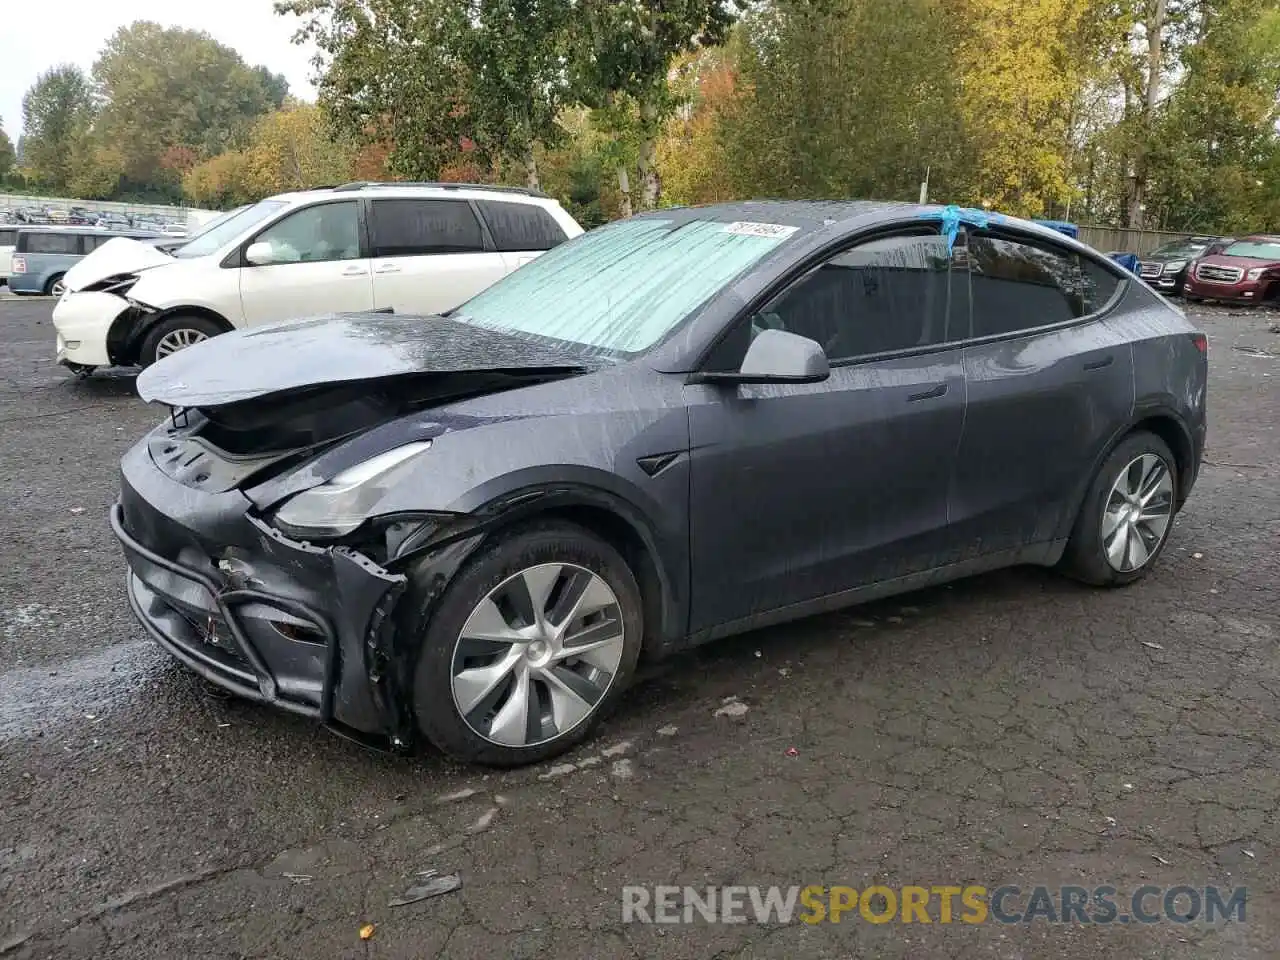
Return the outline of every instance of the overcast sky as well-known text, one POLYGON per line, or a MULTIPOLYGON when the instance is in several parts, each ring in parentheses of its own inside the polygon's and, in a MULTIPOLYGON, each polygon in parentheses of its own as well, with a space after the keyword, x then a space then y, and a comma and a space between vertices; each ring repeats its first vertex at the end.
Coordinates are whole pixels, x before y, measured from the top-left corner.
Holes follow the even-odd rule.
POLYGON ((287 77, 292 94, 307 99, 314 98, 309 61, 312 50, 294 45, 289 41, 299 21, 296 17, 275 15, 272 0, 28 0, 22 5, 17 0, 0 0, 0 10, 11 4, 27 7, 27 14, 0 18, 0 119, 15 144, 22 128, 21 98, 40 73, 62 62, 73 62, 88 71, 105 42, 118 28, 141 19, 208 32, 222 43, 235 49, 250 66, 262 64, 287 77))

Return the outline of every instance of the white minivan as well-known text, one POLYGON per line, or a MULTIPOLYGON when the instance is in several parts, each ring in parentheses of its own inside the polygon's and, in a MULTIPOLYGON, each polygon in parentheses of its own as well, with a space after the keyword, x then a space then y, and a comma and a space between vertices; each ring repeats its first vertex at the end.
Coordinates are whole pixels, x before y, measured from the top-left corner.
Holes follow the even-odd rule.
POLYGON ((556 201, 532 190, 456 184, 353 183, 342 186, 285 194, 263 200, 217 223, 170 253, 130 239, 112 239, 67 272, 63 280, 66 290, 53 311, 58 361, 81 375, 103 366, 147 365, 179 349, 231 329, 337 312, 388 310, 396 314, 434 314, 452 309, 542 252, 584 231, 556 201))

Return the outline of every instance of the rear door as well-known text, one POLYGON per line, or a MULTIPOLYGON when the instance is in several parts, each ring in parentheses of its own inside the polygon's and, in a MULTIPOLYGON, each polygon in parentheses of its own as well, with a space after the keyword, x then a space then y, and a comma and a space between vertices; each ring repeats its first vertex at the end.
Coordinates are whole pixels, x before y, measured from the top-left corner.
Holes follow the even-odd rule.
POLYGON ((269 225, 244 245, 260 242, 272 244, 273 262, 260 265, 245 264, 237 269, 224 271, 232 284, 238 274, 239 297, 245 325, 255 325, 334 312, 367 311, 374 305, 370 261, 363 251, 358 200, 319 203, 295 211, 269 225))
POLYGON ((690 545, 693 579, 700 587, 691 597, 691 629, 695 631, 932 567, 947 543, 947 497, 953 459, 963 427, 965 400, 961 340, 968 325, 965 300, 950 297, 951 259, 946 239, 927 226, 867 241, 832 255, 732 331, 711 357, 707 370, 736 371, 751 339, 762 329, 783 329, 821 343, 832 365, 829 379, 822 383, 687 387, 691 441, 690 545))
POLYGON ((483 229, 470 202, 464 199, 432 198, 389 198, 371 200, 371 234, 373 249, 373 285, 376 308, 392 308, 395 313, 422 314, 442 313, 457 306, 501 278, 507 271, 501 254, 486 247, 483 229))
POLYGON ((487 227, 495 248, 502 254, 505 270, 509 272, 531 261, 542 253, 567 240, 564 229, 546 209, 536 204, 491 200, 479 200, 476 205, 487 227))
POLYGON ((963 352, 969 404, 957 461, 951 508, 960 559, 1048 543, 1071 521, 1079 490, 1103 445, 1129 416, 1133 403, 1132 352, 1126 338, 1105 319, 1121 285, 1118 274, 1078 252, 1041 239, 1010 232, 976 231, 967 236, 973 333, 963 352))

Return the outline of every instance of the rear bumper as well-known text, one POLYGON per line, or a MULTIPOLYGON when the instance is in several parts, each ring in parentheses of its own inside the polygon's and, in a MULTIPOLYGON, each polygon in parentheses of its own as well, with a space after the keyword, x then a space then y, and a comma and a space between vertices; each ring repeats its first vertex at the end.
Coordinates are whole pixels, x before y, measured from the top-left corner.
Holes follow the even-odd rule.
POLYGON ((399 738, 394 714, 375 679, 376 639, 404 580, 345 547, 323 549, 290 540, 248 513, 249 503, 237 492, 209 494, 181 486, 154 467, 144 440, 122 460, 122 494, 109 519, 128 563, 127 591, 134 614, 153 639, 190 670, 241 696, 312 718, 357 739, 383 746, 399 738))

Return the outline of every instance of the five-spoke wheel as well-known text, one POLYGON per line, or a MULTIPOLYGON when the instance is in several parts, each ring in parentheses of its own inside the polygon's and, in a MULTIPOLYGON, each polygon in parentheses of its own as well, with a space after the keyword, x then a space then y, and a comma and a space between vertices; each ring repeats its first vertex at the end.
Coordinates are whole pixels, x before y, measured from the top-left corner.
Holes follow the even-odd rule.
POLYGON ((522 764, 554 756, 580 741, 627 685, 638 659, 643 628, 641 593, 634 572, 616 548, 583 527, 560 521, 545 521, 501 533, 460 570, 441 599, 434 601, 432 570, 423 567, 411 576, 409 592, 398 606, 401 632, 422 638, 415 678, 414 709, 420 729, 439 748, 461 759, 503 766, 522 764))

